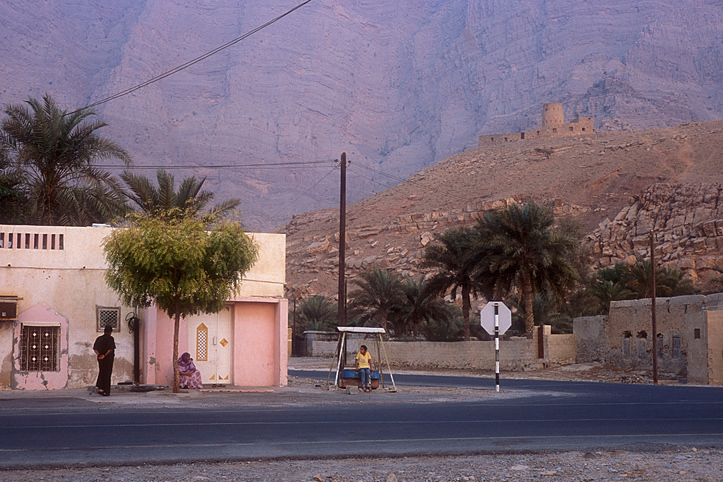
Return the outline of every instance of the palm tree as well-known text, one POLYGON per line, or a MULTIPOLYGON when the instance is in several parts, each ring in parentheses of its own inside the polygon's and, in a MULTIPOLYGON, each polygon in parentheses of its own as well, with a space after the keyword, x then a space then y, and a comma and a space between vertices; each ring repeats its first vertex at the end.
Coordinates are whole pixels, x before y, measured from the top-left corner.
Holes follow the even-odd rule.
POLYGON ((351 282, 359 288, 349 293, 350 300, 349 305, 352 311, 359 315, 359 321, 363 324, 375 322, 387 331, 387 324, 390 314, 400 305, 404 302, 404 293, 401 278, 396 272, 375 268, 362 273, 351 282))
POLYGON ((119 159, 129 166, 130 158, 127 152, 110 140, 100 136, 95 132, 108 124, 101 121, 88 121, 95 112, 87 109, 69 113, 59 108, 51 97, 46 94, 41 102, 32 98, 27 101, 30 109, 22 105, 7 105, 4 110, 7 117, 1 124, 0 143, 9 153, 10 160, 19 180, 17 187, 20 196, 27 200, 25 207, 26 222, 50 225, 85 225, 95 222, 105 222, 123 212, 125 208, 119 182, 108 173, 95 167, 94 162, 107 159, 119 159))
POLYGON ((7 148, 2 144, 0 144, 0 224, 12 224, 21 222, 23 211, 23 198, 18 190, 21 182, 19 173, 11 167, 7 148))
POLYGON ((403 284, 403 291, 406 299, 404 303, 398 306, 393 315, 393 319, 396 321, 397 331, 396 335, 411 333, 415 335, 418 334, 422 325, 434 321, 448 321, 454 314, 444 302, 429 286, 421 277, 417 283, 411 277, 406 277, 403 284))
POLYGON ((312 330, 324 331, 336 325, 337 321, 337 308, 335 304, 330 301, 323 295, 314 295, 304 299, 299 307, 299 314, 300 318, 304 324, 305 329, 312 330))
MULTIPOLYGON (((646 259, 620 269, 622 272, 622 282, 632 293, 631 297, 638 298, 647 298, 652 296, 651 287, 651 267, 650 260, 646 259)), ((655 271, 656 293, 659 296, 674 296, 692 294, 694 289, 689 278, 685 278, 684 274, 678 270, 670 268, 656 267, 655 271)))
MULTIPOLYGON (((123 193, 130 200, 143 212, 156 215, 167 214, 172 211, 185 213, 192 216, 198 216, 213 198, 213 192, 201 190, 207 177, 199 179, 194 176, 183 179, 176 192, 174 176, 159 168, 156 174, 157 180, 157 187, 146 177, 134 174, 129 171, 124 171, 121 177, 131 191, 123 193)), ((240 199, 230 199, 211 208, 208 214, 219 215, 228 214, 240 204, 240 199)))
POLYGON ((608 312, 610 304, 609 302, 629 299, 633 296, 633 292, 622 283, 603 279, 597 279, 591 285, 589 291, 593 298, 596 299, 599 304, 600 312, 608 312))
POLYGON ((570 258, 579 245, 576 238, 554 228, 555 218, 551 210, 539 206, 532 201, 523 206, 512 204, 503 210, 488 211, 478 222, 476 228, 479 233, 480 238, 488 253, 488 269, 496 275, 498 283, 510 290, 514 284, 517 288, 525 310, 525 331, 528 338, 532 338, 535 321, 533 307, 536 293, 550 292, 561 303, 578 275, 570 258))
POLYGON ((451 290, 451 297, 455 301, 458 289, 461 293, 462 299, 462 309, 464 324, 464 340, 470 340, 470 322, 471 296, 481 294, 482 288, 478 281, 479 267, 475 260, 478 245, 475 231, 470 228, 458 228, 448 230, 441 234, 435 235, 435 240, 440 244, 430 244, 425 250, 421 264, 422 268, 433 268, 437 271, 429 281, 429 288, 432 292, 443 295, 451 290))

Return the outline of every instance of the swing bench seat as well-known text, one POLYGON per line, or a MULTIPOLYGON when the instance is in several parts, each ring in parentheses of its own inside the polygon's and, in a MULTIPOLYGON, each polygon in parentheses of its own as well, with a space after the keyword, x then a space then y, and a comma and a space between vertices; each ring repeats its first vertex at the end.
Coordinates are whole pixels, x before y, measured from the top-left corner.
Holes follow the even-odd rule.
MULTIPOLYGON (((341 388, 352 387, 357 387, 361 388, 361 379, 360 375, 356 370, 350 369, 343 369, 341 372, 341 388)), ((375 389, 379 388, 380 378, 379 370, 372 370, 370 378, 371 378, 371 388, 375 389)))

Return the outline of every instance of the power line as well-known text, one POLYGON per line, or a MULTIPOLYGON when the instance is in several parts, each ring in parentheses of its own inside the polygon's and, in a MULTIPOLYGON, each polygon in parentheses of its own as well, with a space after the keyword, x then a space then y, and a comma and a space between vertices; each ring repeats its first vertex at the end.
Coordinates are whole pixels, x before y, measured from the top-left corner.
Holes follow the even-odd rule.
POLYGON ((307 4, 312 0, 307 0, 302 3, 289 10, 281 15, 250 31, 210 51, 183 64, 128 89, 122 91, 82 108, 66 114, 69 115, 106 103, 129 94, 149 85, 172 75, 189 67, 241 41, 262 30, 307 4))
POLYGON ((280 167, 299 168, 317 168, 323 165, 328 165, 332 160, 324 161, 303 161, 287 162, 267 163, 233 164, 201 165, 192 166, 182 165, 133 165, 129 167, 124 165, 112 165, 94 164, 95 167, 106 169, 125 169, 129 170, 158 169, 229 169, 262 169, 266 168, 271 169, 276 169, 280 167))
POLYGON ((359 168, 360 167, 376 174, 384 176, 402 183, 403 182, 407 180, 387 173, 360 164, 356 164, 355 167, 359 168))
POLYGON ((390 186, 383 183, 375 180, 372 178, 368 177, 361 173, 356 169, 355 169, 357 166, 350 164, 348 167, 351 171, 356 173, 358 176, 363 178, 369 181, 379 185, 388 189, 392 188, 394 186, 390 186))
POLYGON ((335 166, 315 183, 315 184, 305 191, 291 202, 270 216, 268 216, 272 219, 274 219, 280 214, 293 205, 300 199, 305 196, 333 172, 337 169, 339 169, 339 165, 335 166))

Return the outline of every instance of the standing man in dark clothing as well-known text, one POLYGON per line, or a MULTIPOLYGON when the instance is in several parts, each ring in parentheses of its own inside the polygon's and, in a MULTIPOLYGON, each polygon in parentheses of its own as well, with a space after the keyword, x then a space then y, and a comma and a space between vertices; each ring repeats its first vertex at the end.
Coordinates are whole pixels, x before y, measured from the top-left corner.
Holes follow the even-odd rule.
POLYGON ((113 336, 111 336, 112 330, 111 326, 106 325, 104 329, 104 334, 96 339, 94 344, 93 349, 97 356, 99 368, 99 373, 96 385, 98 389, 98 394, 104 396, 110 396, 111 377, 114 358, 114 351, 116 347, 113 336))

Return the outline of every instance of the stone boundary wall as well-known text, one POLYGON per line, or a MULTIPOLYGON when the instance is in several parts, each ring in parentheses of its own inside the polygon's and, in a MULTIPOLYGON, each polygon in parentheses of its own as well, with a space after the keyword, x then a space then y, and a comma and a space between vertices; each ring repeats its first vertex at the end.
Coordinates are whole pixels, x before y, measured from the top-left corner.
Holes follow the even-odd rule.
MULTIPOLYGON (((471 341, 467 342, 385 341, 384 345, 389 362, 394 367, 437 369, 441 368, 481 370, 494 370, 495 364, 494 341, 471 341)), ((549 335, 545 337, 546 358, 537 358, 537 335, 532 339, 520 338, 504 339, 500 341, 500 370, 517 371, 531 370, 545 366, 558 366, 575 362, 575 335, 549 335)), ((326 341, 316 339, 307 343, 308 356, 332 358, 337 345, 337 341, 326 341)), ((360 345, 365 343, 376 363, 377 355, 374 339, 354 338, 347 340, 348 360, 352 360, 360 345)), ((384 362, 384 351, 380 356, 384 362)))

